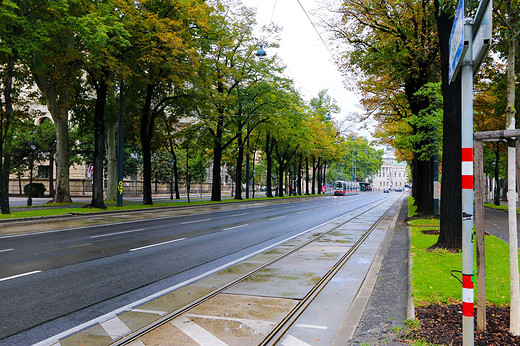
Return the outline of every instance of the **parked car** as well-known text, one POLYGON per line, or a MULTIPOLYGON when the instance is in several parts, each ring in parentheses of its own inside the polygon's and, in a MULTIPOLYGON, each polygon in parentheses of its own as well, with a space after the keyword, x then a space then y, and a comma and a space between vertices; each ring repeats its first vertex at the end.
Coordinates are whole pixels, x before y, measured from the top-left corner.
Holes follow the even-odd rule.
POLYGON ((389 190, 388 189, 384 189, 383 193, 384 192, 385 193, 389 193, 389 190))

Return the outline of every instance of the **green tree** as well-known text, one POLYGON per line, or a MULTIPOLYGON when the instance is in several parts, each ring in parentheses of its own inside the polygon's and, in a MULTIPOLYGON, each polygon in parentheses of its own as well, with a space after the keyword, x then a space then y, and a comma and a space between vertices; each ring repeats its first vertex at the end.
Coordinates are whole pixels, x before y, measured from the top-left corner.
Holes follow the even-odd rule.
POLYGON ((200 38, 201 32, 207 25, 208 16, 210 9, 203 1, 196 0, 188 1, 152 1, 143 3, 138 8, 129 2, 122 10, 125 20, 129 22, 126 26, 131 36, 131 48, 127 51, 125 63, 133 73, 128 82, 131 86, 129 96, 139 101, 140 140, 143 157, 143 204, 153 205, 151 185, 151 145, 154 135, 156 117, 163 116, 165 111, 177 98, 188 97, 189 81, 193 79, 197 70, 199 56, 196 41, 200 38))
MULTIPOLYGON (((432 78, 432 64, 436 56, 438 47, 437 37, 434 33, 435 29, 434 12, 432 5, 429 1, 413 1, 387 2, 348 0, 343 3, 342 11, 344 23, 338 31, 343 38, 354 47, 346 53, 344 67, 355 67, 364 74, 360 85, 366 96, 374 101, 364 104, 370 106, 367 112, 383 123, 388 123, 393 119, 403 119, 412 114, 418 116, 420 111, 428 107, 428 100, 416 93, 432 78), (379 94, 373 94, 373 90, 378 90, 379 94)), ((433 177, 432 170, 433 158, 421 160, 419 155, 414 155, 411 161, 413 184, 413 193, 419 212, 428 215, 433 214, 433 177)), ((411 132, 416 135, 424 129, 411 126, 411 132)), ((422 144, 413 148, 413 153, 421 148, 422 144)))

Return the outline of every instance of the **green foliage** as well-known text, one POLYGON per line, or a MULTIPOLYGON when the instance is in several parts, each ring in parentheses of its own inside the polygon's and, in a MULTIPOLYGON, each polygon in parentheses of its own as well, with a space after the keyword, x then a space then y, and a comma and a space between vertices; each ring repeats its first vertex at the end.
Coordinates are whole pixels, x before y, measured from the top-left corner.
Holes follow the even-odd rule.
POLYGON ((420 160, 425 161, 433 157, 435 150, 442 147, 442 125, 443 113, 442 106, 443 102, 441 88, 441 83, 428 83, 422 87, 415 95, 422 98, 426 99, 429 106, 420 110, 418 115, 413 114, 409 117, 406 120, 411 127, 418 130, 406 137, 406 140, 410 142, 412 148, 414 148, 414 154, 420 160))
POLYGON ((31 186, 31 184, 26 184, 24 187, 24 194, 27 195, 29 194, 29 190, 32 185, 31 196, 34 197, 42 197, 44 194, 46 190, 45 185, 41 183, 35 183, 33 182, 31 186))

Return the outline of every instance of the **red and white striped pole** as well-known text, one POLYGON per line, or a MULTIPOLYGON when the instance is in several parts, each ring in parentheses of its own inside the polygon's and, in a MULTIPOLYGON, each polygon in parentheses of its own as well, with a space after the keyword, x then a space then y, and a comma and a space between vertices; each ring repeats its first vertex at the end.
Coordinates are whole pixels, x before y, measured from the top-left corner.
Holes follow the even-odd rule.
POLYGON ((462 136, 461 140, 462 148, 462 280, 463 286, 462 290, 463 306, 463 345, 474 345, 474 314, 473 255, 474 251, 473 242, 473 221, 474 210, 473 201, 474 197, 473 184, 473 68, 472 45, 472 34, 473 22, 470 18, 465 18, 464 29, 464 36, 465 44, 469 45, 463 59, 461 70, 461 96, 462 136))

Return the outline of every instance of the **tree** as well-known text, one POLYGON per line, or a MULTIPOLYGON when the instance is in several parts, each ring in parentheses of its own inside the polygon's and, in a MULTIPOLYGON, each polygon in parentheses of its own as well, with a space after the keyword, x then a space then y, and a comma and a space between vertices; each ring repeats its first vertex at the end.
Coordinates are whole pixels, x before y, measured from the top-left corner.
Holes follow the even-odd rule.
POLYGON ((196 0, 188 1, 168 1, 146 2, 137 7, 130 3, 124 9, 128 30, 131 34, 131 48, 128 53, 128 66, 135 73, 129 81, 133 86, 132 92, 135 98, 140 100, 139 116, 140 120, 140 140, 143 157, 143 203, 149 205, 153 204, 151 184, 151 144, 154 136, 155 122, 176 99, 187 96, 188 82, 195 76, 199 58, 196 41, 200 38, 200 31, 206 27, 210 8, 202 1, 196 0))
MULTIPOLYGON (((354 47, 346 53, 344 67, 349 69, 353 66, 363 73, 364 79, 359 85, 368 97, 380 100, 370 104, 375 108, 368 108, 367 113, 375 116, 379 119, 383 118, 403 119, 412 114, 417 116, 421 110, 428 107, 428 101, 416 93, 431 79, 431 67, 437 53, 438 43, 434 34, 434 25, 433 10, 429 1, 380 2, 349 0, 342 4, 343 25, 335 28, 337 34, 354 47), (379 95, 368 94, 379 88, 379 95), (385 80, 382 85, 380 79, 385 80)), ((433 182, 432 165, 433 159, 422 160, 415 154, 411 162, 413 185, 413 194, 420 213, 430 216, 433 212, 433 182)), ((412 135, 419 134, 424 129, 411 126, 412 135)), ((413 147, 414 154, 423 144, 413 147)), ((383 119, 383 123, 390 122, 383 119)))

